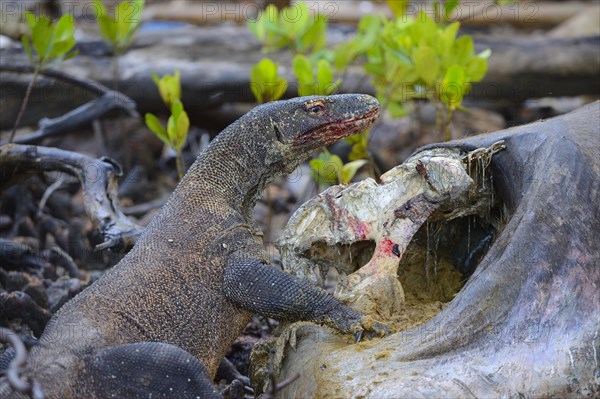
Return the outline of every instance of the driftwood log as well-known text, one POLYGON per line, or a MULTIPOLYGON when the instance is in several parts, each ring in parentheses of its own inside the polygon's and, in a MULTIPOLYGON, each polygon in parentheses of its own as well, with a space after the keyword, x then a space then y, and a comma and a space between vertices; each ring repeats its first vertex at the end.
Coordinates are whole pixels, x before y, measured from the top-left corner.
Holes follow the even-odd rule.
MULTIPOLYGON (((250 67, 263 57, 259 44, 246 27, 221 25, 208 27, 188 27, 139 31, 133 48, 120 58, 121 81, 118 89, 136 102, 140 112, 164 112, 164 107, 151 78, 151 71, 159 74, 172 73, 175 68, 181 69, 184 102, 192 118, 209 114, 219 105, 232 102, 255 102, 249 86, 250 67)), ((526 37, 499 39, 476 37, 476 49, 492 48, 489 73, 482 82, 474 86, 467 100, 495 105, 502 101, 517 102, 528 98, 598 94, 600 61, 596 55, 600 37, 568 39, 526 37)), ((65 113, 93 98, 86 91, 42 77, 34 89, 29 107, 22 124, 35 124, 43 117, 54 117, 65 113)), ((0 98, 3 110, 0 116, 0 129, 11 128, 30 77, 26 74, 6 73, 7 63, 26 64, 26 57, 21 50, 7 49, 0 52, 0 98)), ((80 78, 89 78, 112 87, 112 58, 105 45, 100 42, 78 43, 80 55, 60 65, 62 70, 80 78)), ((351 69, 340 91, 374 93, 360 66, 351 69)), ((348 30, 332 25, 329 42, 333 44, 347 40, 351 35, 348 30)), ((289 63, 290 54, 284 51, 273 56, 289 63)), ((296 85, 291 83, 287 95, 296 95, 296 85)), ((283 74, 292 81, 291 70, 283 74)))
POLYGON ((600 249, 598 243, 600 176, 600 103, 594 103, 564 116, 498 132, 426 147, 422 152, 441 147, 468 152, 503 140, 506 148, 492 157, 490 169, 499 199, 508 213, 506 224, 465 285, 443 311, 423 325, 357 346, 343 341, 327 329, 313 325, 299 327, 291 343, 286 346, 278 381, 300 373, 299 381, 283 389, 281 397, 595 397, 600 393, 600 290, 600 249))

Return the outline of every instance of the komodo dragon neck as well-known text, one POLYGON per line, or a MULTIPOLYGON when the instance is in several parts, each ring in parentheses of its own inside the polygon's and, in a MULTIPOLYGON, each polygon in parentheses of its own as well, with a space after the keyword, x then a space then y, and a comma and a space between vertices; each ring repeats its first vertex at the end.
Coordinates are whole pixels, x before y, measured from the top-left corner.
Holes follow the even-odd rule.
POLYGON ((251 151, 240 142, 239 138, 234 138, 236 132, 232 129, 221 139, 222 143, 209 147, 201 153, 184 178, 171 198, 172 209, 176 209, 179 216, 193 220, 199 217, 198 222, 206 224, 222 223, 221 216, 229 215, 229 210, 238 213, 246 223, 252 223, 252 211, 265 186, 276 177, 285 173, 282 163, 268 164, 264 163, 264 155, 257 151, 251 151), (204 209, 209 205, 215 210, 214 218, 209 221, 197 212, 199 208, 204 209))

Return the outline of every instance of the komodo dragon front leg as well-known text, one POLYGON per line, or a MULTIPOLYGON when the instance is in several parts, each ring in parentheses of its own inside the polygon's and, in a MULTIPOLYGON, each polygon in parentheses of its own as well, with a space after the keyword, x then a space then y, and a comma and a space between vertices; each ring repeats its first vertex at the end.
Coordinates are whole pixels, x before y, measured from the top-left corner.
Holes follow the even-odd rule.
MULTIPOLYGON (((355 334, 357 341, 361 339, 362 333, 365 329, 370 338, 386 335, 389 331, 385 325, 375 322, 366 328, 364 316, 338 301, 325 291, 293 276, 265 262, 262 247, 257 246, 251 250, 246 248, 228 256, 224 277, 224 287, 226 295, 230 300, 248 311, 282 321, 293 321, 302 320, 325 324, 342 332, 355 334)), ((251 236, 246 240, 251 243, 251 236)))
MULTIPOLYGON (((261 236, 256 231, 252 213, 258 197, 274 178, 291 172, 317 149, 367 129, 378 116, 378 102, 370 96, 350 94, 325 97, 312 96, 264 104, 251 111, 220 133, 198 157, 166 204, 148 226, 133 249, 116 265, 93 284, 66 304, 55 314, 29 356, 26 377, 38 381, 47 398, 210 398, 219 396, 211 382, 226 352, 255 312, 281 320, 309 320, 325 323, 344 332, 380 335, 387 331, 384 325, 366 322, 365 317, 340 303, 327 293, 268 265, 261 236)), ((0 381, 0 398, 19 398, 3 377, 0 381)))

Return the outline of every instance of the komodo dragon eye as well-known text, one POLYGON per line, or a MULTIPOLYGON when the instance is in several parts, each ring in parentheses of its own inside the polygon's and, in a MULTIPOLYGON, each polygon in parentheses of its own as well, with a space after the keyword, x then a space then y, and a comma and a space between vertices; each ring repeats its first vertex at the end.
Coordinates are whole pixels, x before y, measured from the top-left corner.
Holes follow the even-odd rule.
POLYGON ((311 104, 307 104, 306 107, 307 112, 311 113, 312 114, 318 114, 322 113, 325 109, 325 106, 321 103, 313 103, 311 104))

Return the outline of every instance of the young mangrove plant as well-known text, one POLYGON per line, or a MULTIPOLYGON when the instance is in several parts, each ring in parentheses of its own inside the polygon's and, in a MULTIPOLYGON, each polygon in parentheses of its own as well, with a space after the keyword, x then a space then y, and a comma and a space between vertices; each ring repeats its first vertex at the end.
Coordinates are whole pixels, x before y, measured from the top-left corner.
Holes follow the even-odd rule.
POLYGON ((186 171, 182 153, 183 147, 187 140, 190 124, 188 115, 184 109, 181 99, 181 93, 180 72, 176 69, 173 75, 166 74, 161 79, 155 74, 153 74, 153 80, 157 86, 162 100, 166 106, 170 111, 166 129, 155 115, 150 113, 145 113, 145 122, 149 129, 162 141, 176 152, 176 165, 180 181, 182 179, 186 171))
POLYGON ((135 33, 141 22, 141 16, 145 4, 145 0, 126 0, 117 4, 112 17, 108 12, 101 0, 94 0, 94 7, 101 34, 104 39, 111 49, 113 53, 113 78, 114 90, 118 91, 118 83, 120 79, 119 62, 119 57, 130 47, 135 33))
POLYGON ((45 16, 36 16, 29 12, 25 12, 25 16, 30 35, 23 35, 21 39, 24 49, 34 69, 33 76, 27 87, 24 98, 8 142, 13 142, 15 134, 28 103, 34 86, 37 79, 42 71, 48 68, 56 66, 65 60, 73 57, 77 54, 77 50, 72 50, 76 43, 74 32, 75 25, 73 16, 69 14, 65 14, 55 23, 45 16))

